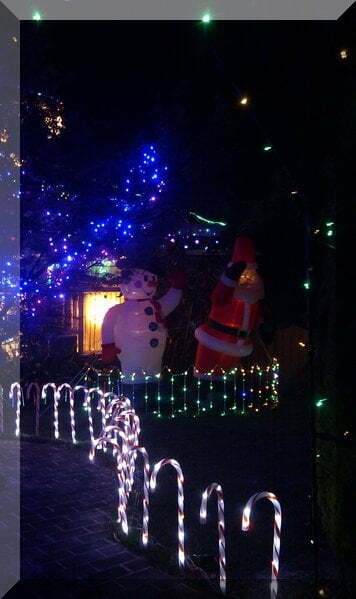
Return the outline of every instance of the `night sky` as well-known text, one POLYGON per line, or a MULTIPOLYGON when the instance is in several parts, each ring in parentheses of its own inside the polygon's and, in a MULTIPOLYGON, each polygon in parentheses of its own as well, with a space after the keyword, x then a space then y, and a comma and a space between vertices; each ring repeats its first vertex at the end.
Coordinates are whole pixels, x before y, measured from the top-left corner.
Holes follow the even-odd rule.
MULTIPOLYGON (((94 157, 111 146, 125 151, 141 130, 148 136, 157 134, 157 115, 176 101, 189 112, 194 134, 209 126, 216 103, 223 104, 230 120, 233 113, 240 143, 250 151, 256 142, 275 144, 290 169, 303 168, 307 175, 307 184, 313 185, 313 176, 305 162, 305 154, 319 157, 320 147, 331 138, 325 120, 331 116, 334 98, 331 82, 332 70, 335 65, 335 24, 326 22, 213 22, 208 26, 193 22, 105 22, 22 22, 22 91, 39 89, 43 92, 61 97, 71 114, 80 114, 79 122, 73 117, 66 134, 68 145, 77 146, 78 132, 85 135, 87 147, 94 157), (243 111, 238 104, 240 93, 251 98, 251 109, 243 111)), ((249 155, 250 172, 255 174, 253 161, 249 155)))
POLYGON ((228 219, 232 231, 242 219, 257 219, 252 232, 258 240, 269 271, 278 268, 278 279, 282 268, 290 296, 289 303, 297 305, 300 299, 295 294, 295 280, 303 276, 303 223, 298 221, 299 207, 291 205, 290 190, 297 188, 308 197, 312 212, 319 213, 331 189, 325 175, 326 164, 333 161, 334 112, 337 90, 331 83, 337 63, 337 36, 334 22, 213 22, 208 26, 198 22, 29 22, 21 23, 22 74, 22 95, 38 91, 64 100, 67 129, 59 142, 49 144, 25 125, 22 131, 22 148, 44 176, 58 178, 77 187, 79 191, 94 177, 96 181, 103 179, 105 169, 119 179, 125 171, 119 169, 140 141, 164 141, 162 148, 174 178, 172 190, 181 206, 201 211, 208 217, 228 219), (242 107, 238 102, 245 94, 250 100, 249 107, 242 107), (262 150, 267 143, 273 145, 273 151, 267 153, 262 150), (263 206, 259 209, 261 198, 271 198, 263 206))

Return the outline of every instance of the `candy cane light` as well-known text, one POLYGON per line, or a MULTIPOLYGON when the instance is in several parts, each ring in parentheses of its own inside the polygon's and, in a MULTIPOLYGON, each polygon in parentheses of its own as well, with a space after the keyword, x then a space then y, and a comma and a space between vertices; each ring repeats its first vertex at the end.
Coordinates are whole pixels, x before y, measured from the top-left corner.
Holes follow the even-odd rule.
POLYGON ((200 520, 202 524, 206 524, 207 512, 207 502, 212 492, 215 490, 217 495, 218 503, 218 524, 219 546, 219 559, 220 581, 220 589, 224 595, 226 592, 226 568, 225 545, 225 530, 224 507, 224 501, 222 487, 217 483, 211 483, 205 490, 202 495, 200 511, 200 520))
POLYGON ((117 468, 118 484, 118 494, 119 498, 118 505, 118 522, 121 522, 123 532, 127 535, 128 533, 128 527, 126 511, 126 504, 127 506, 125 491, 125 483, 121 466, 122 462, 121 447, 113 439, 103 436, 95 440, 93 445, 90 450, 89 455, 89 460, 94 461, 96 448, 105 447, 109 443, 116 451, 117 468))
POLYGON ((136 446, 129 450, 129 453, 134 453, 139 452, 143 456, 144 468, 143 495, 143 512, 142 539, 142 543, 145 547, 148 542, 148 535, 149 513, 149 484, 150 466, 149 461, 148 454, 145 448, 141 446, 136 446))
POLYGON ((70 384, 66 383, 64 383, 58 387, 58 395, 60 398, 60 395, 63 389, 64 389, 68 390, 70 407, 70 421, 72 441, 73 444, 76 444, 75 418, 74 405, 74 393, 73 389, 70 384))
POLYGON ((88 424, 90 440, 91 446, 93 446, 94 440, 94 433, 92 413, 91 406, 91 399, 90 395, 92 391, 97 389, 87 389, 84 385, 79 385, 74 388, 74 393, 78 393, 79 391, 83 391, 84 397, 83 403, 83 407, 87 410, 88 420, 88 424))
POLYGON ((280 549, 281 525, 282 518, 281 515, 281 506, 276 496, 270 492, 263 492, 254 494, 250 497, 244 508, 242 518, 242 531, 248 531, 250 527, 250 515, 254 504, 259 500, 265 498, 270 500, 274 507, 274 527, 273 548, 273 552, 271 576, 271 599, 277 598, 278 588, 279 561, 280 549))
POLYGON ((48 383, 43 386, 42 391, 42 399, 46 399, 47 391, 48 387, 53 389, 54 401, 54 435, 57 440, 59 438, 59 434, 58 411, 58 402, 60 397, 58 392, 55 383, 48 383))
POLYGON ((15 430, 15 436, 19 438, 20 432, 20 418, 21 408, 22 390, 21 385, 16 382, 11 385, 9 395, 10 400, 13 401, 15 396, 16 396, 16 409, 15 430))
POLYGON ((184 480, 183 473, 179 462, 173 459, 164 458, 155 464, 153 468, 150 480, 150 488, 152 492, 156 490, 157 475, 160 469, 166 465, 171 465, 175 469, 177 474, 178 496, 178 562, 180 567, 184 567, 185 563, 184 534, 184 487, 183 489, 184 480))

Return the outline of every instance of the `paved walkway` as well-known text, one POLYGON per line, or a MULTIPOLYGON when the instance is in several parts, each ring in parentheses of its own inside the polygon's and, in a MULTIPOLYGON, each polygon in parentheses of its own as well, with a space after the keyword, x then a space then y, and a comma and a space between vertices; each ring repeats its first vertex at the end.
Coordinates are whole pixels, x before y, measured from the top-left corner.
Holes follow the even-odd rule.
POLYGON ((18 591, 22 597, 25 589, 26 597, 50 597, 60 595, 67 598, 78 597, 92 597, 96 599, 111 597, 199 597, 197 593, 187 587, 180 578, 176 579, 151 566, 145 558, 135 554, 113 539, 111 521, 115 504, 115 482, 113 469, 102 463, 89 463, 87 451, 66 446, 47 443, 23 442, 21 446, 21 537, 22 545, 21 574, 22 584, 27 587, 18 591))

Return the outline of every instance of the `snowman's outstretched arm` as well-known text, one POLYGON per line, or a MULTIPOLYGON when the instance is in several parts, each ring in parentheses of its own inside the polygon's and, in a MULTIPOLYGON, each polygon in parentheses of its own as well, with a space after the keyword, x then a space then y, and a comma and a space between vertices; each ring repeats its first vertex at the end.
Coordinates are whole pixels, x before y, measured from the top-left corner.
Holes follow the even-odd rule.
POLYGON ((117 355, 121 350, 117 345, 117 339, 115 344, 114 331, 114 326, 117 322, 120 315, 121 304, 117 304, 109 309, 106 313, 102 325, 102 356, 103 362, 108 363, 113 361, 117 355))
POLYGON ((173 311, 178 305, 182 297, 182 290, 185 284, 186 276, 184 272, 180 271, 174 274, 171 280, 171 286, 167 293, 159 299, 159 303, 161 307, 163 316, 165 317, 173 311))

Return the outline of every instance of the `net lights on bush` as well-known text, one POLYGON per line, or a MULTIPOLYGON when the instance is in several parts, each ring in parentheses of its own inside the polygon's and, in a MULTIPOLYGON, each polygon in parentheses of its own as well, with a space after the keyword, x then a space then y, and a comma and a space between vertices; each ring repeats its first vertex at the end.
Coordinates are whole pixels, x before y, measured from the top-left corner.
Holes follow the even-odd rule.
POLYGON ((141 395, 144 400, 145 413, 161 418, 165 417, 172 418, 183 416, 197 418, 211 413, 226 416, 234 414, 244 415, 248 412, 259 413, 266 409, 273 409, 278 406, 279 368, 278 361, 274 358, 272 364, 263 368, 258 365, 253 365, 248 368, 240 367, 227 372, 220 377, 216 377, 209 373, 202 377, 194 376, 194 365, 181 373, 173 373, 167 367, 159 375, 147 376, 144 371, 137 373, 145 377, 145 384, 135 384, 135 377, 130 376, 128 381, 117 369, 105 374, 93 368, 89 370, 86 376, 88 382, 94 386, 100 386, 115 392, 125 386, 125 394, 129 396, 134 406, 137 397, 141 395))

